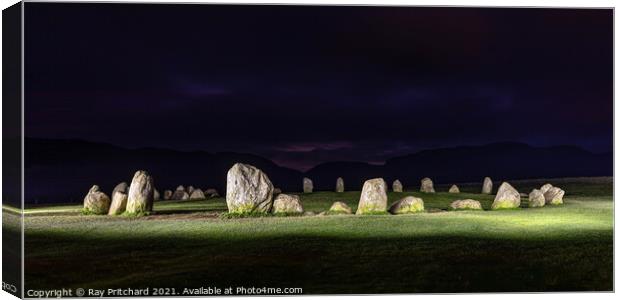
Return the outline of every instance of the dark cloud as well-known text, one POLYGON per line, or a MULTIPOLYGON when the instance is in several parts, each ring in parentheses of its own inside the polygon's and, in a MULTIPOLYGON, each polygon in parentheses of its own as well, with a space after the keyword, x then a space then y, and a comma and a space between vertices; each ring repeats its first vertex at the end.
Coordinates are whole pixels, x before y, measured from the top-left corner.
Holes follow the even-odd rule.
POLYGON ((510 140, 542 145, 569 144, 599 152, 612 150, 613 60, 612 10, 461 8, 175 5, 26 3, 26 133, 33 137, 80 138, 134 147, 145 146, 257 153, 289 167, 307 168, 324 161, 361 160, 372 162, 430 147, 471 144, 510 140))

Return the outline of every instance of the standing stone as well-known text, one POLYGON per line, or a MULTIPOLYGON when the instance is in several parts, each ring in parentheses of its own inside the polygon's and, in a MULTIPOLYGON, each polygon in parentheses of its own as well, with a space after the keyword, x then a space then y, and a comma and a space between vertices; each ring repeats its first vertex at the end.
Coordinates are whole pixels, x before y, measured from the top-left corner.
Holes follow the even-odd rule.
POLYGON ((275 199, 273 205, 273 213, 296 214, 301 214, 305 211, 298 195, 279 194, 275 199))
POLYGON ((176 189, 176 191, 185 191, 185 187, 183 185, 179 185, 176 189))
POLYGON ((344 192, 344 181, 342 177, 338 177, 336 181, 336 192, 340 193, 344 192))
POLYGON ((430 178, 426 177, 421 180, 421 186, 420 191, 426 193, 435 193, 435 192, 432 180, 430 178))
POLYGON ((164 200, 170 200, 172 196, 172 194, 173 194, 171 190, 165 190, 164 193, 164 200))
POLYGON ((279 188, 274 188, 273 194, 275 195, 283 193, 281 192, 283 191, 279 188))
POLYGON ((491 194, 492 192, 493 184, 491 178, 487 177, 485 177, 483 182, 482 191, 481 193, 484 194, 491 194))
POLYGON ((544 194, 550 189, 553 187, 551 184, 547 183, 548 184, 544 184, 540 189, 540 191, 544 194))
POLYGON ((194 187, 190 185, 189 187, 188 185, 187 192, 190 196, 195 189, 194 187))
POLYGON ((117 191, 113 194, 112 198, 112 202, 109 210, 108 215, 118 215, 123 213, 126 209, 127 202, 128 196, 126 192, 122 191, 117 191))
POLYGON ((328 214, 352 214, 352 210, 351 209, 347 204, 343 202, 338 201, 333 203, 328 212, 330 213, 328 214))
POLYGON ((563 204, 563 197, 565 193, 565 191, 557 187, 552 187, 544 193, 545 203, 547 204, 554 205, 558 205, 563 204))
POLYGON ((189 199, 190 196, 189 195, 185 190, 178 190, 178 189, 172 194, 171 199, 174 200, 185 200, 189 199))
POLYGON ((303 192, 306 193, 312 193, 313 191, 313 183, 311 179, 304 177, 303 180, 303 192))
POLYGON ((389 212, 393 214, 406 214, 422 212, 424 211, 424 204, 423 199, 411 196, 406 197, 401 199, 396 202, 389 207, 389 212))
POLYGON ((543 207, 545 204, 545 198, 543 193, 538 189, 533 189, 530 193, 528 197, 528 206, 531 207, 543 207))
POLYGON ((500 186, 497 192, 496 196, 492 205, 492 210, 499 209, 511 209, 520 207, 520 196, 519 192, 515 189, 507 182, 503 182, 500 186))
POLYGON ((451 193, 460 193, 460 190, 457 185, 452 185, 449 190, 448 192, 451 193))
POLYGON ((127 194, 128 190, 128 184, 125 182, 120 182, 122 183, 117 184, 113 190, 111 194, 112 198, 113 198, 115 193, 118 191, 122 192, 126 194, 127 194))
POLYGON ((84 210, 86 213, 97 214, 107 214, 110 207, 110 201, 109 197, 105 193, 101 192, 98 185, 93 185, 87 194, 84 199, 84 210))
POLYGON ((482 207, 480 202, 472 199, 462 199, 464 200, 459 200, 453 201, 450 205, 450 210, 482 210, 482 207))
POLYGON ((383 179, 384 178, 376 178, 365 181, 360 197, 358 208, 355 214, 366 214, 379 213, 386 212, 387 204, 387 185, 383 179))
POLYGON ((212 188, 209 188, 204 192, 205 196, 213 198, 214 197, 219 197, 219 194, 216 189, 212 188))
POLYGON ((206 197, 202 190, 198 188, 194 189, 193 190, 189 197, 191 199, 205 199, 206 197))
POLYGON ((159 201, 160 199, 160 194, 158 190, 156 189, 154 189, 154 201, 159 201))
POLYGON ((257 212, 266 213, 271 211, 273 203, 273 185, 266 174, 254 166, 237 163, 227 172, 226 200, 229 212, 234 213, 248 213, 257 212))
POLYGON ((153 178, 145 171, 137 171, 132 180, 129 190, 126 211, 131 214, 151 213, 153 207, 154 195, 153 178))
POLYGON ((403 192, 403 186, 401 182, 398 179, 394 181, 392 185, 393 192, 403 192))

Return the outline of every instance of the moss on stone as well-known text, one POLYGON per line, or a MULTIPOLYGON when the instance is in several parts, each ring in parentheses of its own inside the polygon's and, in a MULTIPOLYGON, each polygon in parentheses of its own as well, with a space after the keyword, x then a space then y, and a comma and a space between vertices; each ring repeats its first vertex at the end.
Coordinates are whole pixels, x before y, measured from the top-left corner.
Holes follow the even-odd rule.
POLYGON ((134 218, 137 217, 142 217, 147 216, 151 214, 151 212, 146 211, 134 212, 130 212, 126 211, 121 214, 120 215, 124 217, 134 218))
POLYGON ((386 211, 383 211, 378 210, 374 211, 364 211, 358 214, 359 215, 386 215, 390 214, 386 211))
POLYGON ((367 204, 359 208, 356 214, 387 214, 385 207, 383 207, 376 205, 367 204))
POLYGON ((270 217, 275 216, 271 214, 264 212, 252 211, 254 212, 231 212, 221 213, 220 218, 224 219, 245 218, 253 218, 270 217))
POLYGON ((513 209, 517 209, 520 207, 515 205, 512 200, 506 200, 498 199, 500 200, 495 200, 492 205, 492 210, 496 210, 513 209))
POLYGON ((551 205, 561 205, 563 204, 563 200, 561 199, 559 199, 555 198, 557 199, 552 199, 550 203, 548 204, 551 205))

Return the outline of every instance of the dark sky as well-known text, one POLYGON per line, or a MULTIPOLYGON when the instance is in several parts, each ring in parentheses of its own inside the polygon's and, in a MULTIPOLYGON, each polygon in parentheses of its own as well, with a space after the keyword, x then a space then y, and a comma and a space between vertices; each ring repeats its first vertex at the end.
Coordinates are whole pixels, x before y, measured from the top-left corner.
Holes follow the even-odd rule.
POLYGON ((533 145, 576 145, 598 153, 613 150, 613 10, 461 8, 171 5, 103 4, 60 4, 26 3, 25 76, 27 137, 76 138, 131 147, 153 146, 183 150, 232 151, 260 154, 284 166, 305 169, 324 161, 355 160, 380 163, 387 158, 429 148, 519 140, 533 145))

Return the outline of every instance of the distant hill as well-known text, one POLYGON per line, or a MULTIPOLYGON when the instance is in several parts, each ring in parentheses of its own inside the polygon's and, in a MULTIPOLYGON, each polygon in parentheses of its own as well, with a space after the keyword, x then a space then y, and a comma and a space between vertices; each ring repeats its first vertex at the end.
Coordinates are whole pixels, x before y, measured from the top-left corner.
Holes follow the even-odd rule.
POLYGON ((315 185, 320 189, 331 189, 339 175, 345 178, 345 187, 359 190, 365 178, 382 176, 390 185, 394 179, 399 179, 405 187, 419 186, 420 180, 424 177, 430 177, 437 183, 481 182, 486 175, 496 180, 585 176, 611 176, 613 172, 613 153, 601 154, 595 154, 573 146, 535 147, 520 143, 507 142, 490 144, 481 146, 467 146, 426 150, 412 154, 388 159, 383 167, 355 162, 348 163, 344 162, 321 164, 306 172, 309 177, 315 179, 315 185))
POLYGON ((382 176, 389 183, 399 178, 405 187, 418 187, 421 177, 430 177, 437 183, 449 183, 481 181, 484 176, 490 176, 495 180, 552 177, 597 176, 611 176, 613 172, 613 153, 594 154, 579 148, 570 146, 546 147, 534 147, 518 143, 499 143, 480 146, 446 148, 421 151, 413 154, 390 159, 383 165, 373 165, 361 162, 332 162, 321 164, 304 173, 279 166, 267 159, 255 155, 235 153, 211 153, 202 151, 186 152, 155 148, 128 149, 112 145, 78 140, 58 140, 29 138, 25 140, 26 188, 26 203, 80 202, 92 184, 97 184, 108 193, 118 182, 125 181, 129 182, 137 169, 146 169, 154 175, 156 187, 161 191, 175 188, 178 184, 191 185, 203 188, 216 187, 223 195, 225 188, 227 170, 236 162, 252 164, 266 172, 275 185, 285 191, 300 192, 304 175, 314 180, 316 190, 334 190, 336 178, 340 176, 345 179, 345 188, 359 190, 365 179, 382 176))
POLYGON ((299 171, 280 167, 269 160, 255 155, 234 153, 210 153, 201 151, 189 152, 150 148, 128 149, 106 144, 74 140, 51 140, 30 138, 25 141, 26 189, 25 194, 26 202, 80 202, 91 185, 98 184, 108 195, 115 185, 122 181, 130 182, 135 171, 141 169, 148 170, 154 177, 156 186, 161 193, 166 189, 172 189, 181 184, 186 186, 191 185, 204 189, 214 187, 222 194, 225 188, 227 171, 236 162, 252 164, 267 173, 275 186, 288 190, 298 186, 304 175, 299 171))

